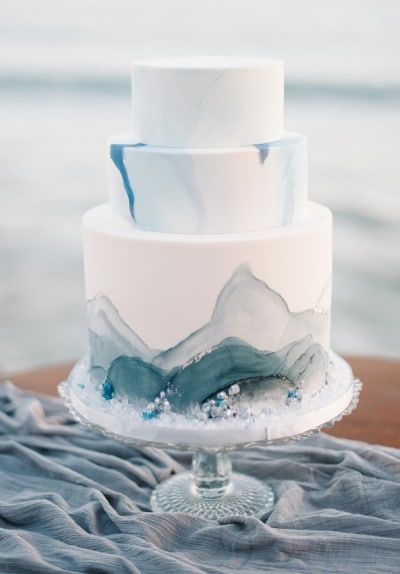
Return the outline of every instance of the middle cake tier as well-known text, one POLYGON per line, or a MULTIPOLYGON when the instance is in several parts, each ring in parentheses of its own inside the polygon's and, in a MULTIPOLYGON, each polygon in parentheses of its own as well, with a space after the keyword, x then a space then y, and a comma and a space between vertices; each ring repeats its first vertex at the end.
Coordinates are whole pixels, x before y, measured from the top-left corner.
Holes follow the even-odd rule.
POLYGON ((286 132, 283 139, 266 144, 233 148, 208 148, 202 149, 170 148, 149 146, 136 142, 133 135, 118 135, 109 140, 109 192, 111 208, 116 221, 145 230, 172 233, 189 233, 200 234, 245 232, 270 229, 291 224, 301 219, 305 212, 307 197, 307 149, 306 138, 300 134, 286 132))

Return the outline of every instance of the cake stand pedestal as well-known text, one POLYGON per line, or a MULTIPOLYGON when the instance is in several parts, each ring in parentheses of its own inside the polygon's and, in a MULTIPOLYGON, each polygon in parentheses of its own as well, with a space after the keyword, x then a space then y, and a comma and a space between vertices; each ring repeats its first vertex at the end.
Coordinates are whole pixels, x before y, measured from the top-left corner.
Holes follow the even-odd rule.
POLYGON ((71 413, 77 421, 94 430, 119 441, 134 445, 194 451, 191 471, 180 473, 160 484, 153 492, 151 498, 151 509, 156 512, 184 512, 212 519, 216 519, 231 515, 260 517, 273 508, 275 500, 272 488, 267 484, 247 475, 233 472, 229 454, 231 450, 253 446, 267 446, 302 439, 333 425, 356 408, 362 385, 360 381, 352 377, 351 370, 340 357, 333 355, 334 359, 330 367, 349 379, 345 393, 335 401, 335 406, 325 405, 305 417, 301 409, 292 413, 287 424, 274 423, 272 427, 252 425, 242 428, 222 429, 208 425, 203 428, 198 426, 193 431, 183 426, 153 425, 143 420, 128 426, 121 423, 120 417, 104 412, 100 412, 84 403, 73 390, 74 372, 69 381, 59 384, 59 393, 71 413))
POLYGON ((158 512, 184 512, 212 519, 217 519, 227 515, 250 516, 260 516, 269 510, 274 506, 274 494, 271 487, 254 478, 244 474, 233 472, 230 456, 227 451, 204 450, 194 452, 191 471, 181 473, 161 483, 153 492, 151 499, 152 510, 158 512))

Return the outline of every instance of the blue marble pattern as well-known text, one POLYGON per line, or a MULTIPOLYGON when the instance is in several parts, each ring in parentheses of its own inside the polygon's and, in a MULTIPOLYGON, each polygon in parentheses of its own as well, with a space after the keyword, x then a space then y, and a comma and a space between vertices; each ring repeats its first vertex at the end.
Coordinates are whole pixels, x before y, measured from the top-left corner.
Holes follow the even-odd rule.
POLYGON ((167 392, 172 410, 183 412, 194 404, 202 403, 219 392, 227 389, 236 382, 241 382, 242 392, 250 394, 266 390, 278 384, 296 384, 300 381, 307 387, 307 381, 318 377, 322 382, 327 366, 327 353, 318 341, 327 324, 325 313, 308 310, 298 313, 291 313, 282 297, 253 275, 247 265, 238 267, 219 295, 213 314, 209 322, 173 347, 164 351, 149 348, 125 323, 112 303, 106 296, 99 296, 88 302, 91 363, 91 371, 96 380, 103 384, 103 396, 108 399, 115 395, 124 396, 134 402, 150 402, 162 392, 167 392), (258 293, 253 328, 274 330, 274 324, 260 324, 259 316, 280 318, 285 326, 282 342, 290 341, 275 349, 257 349, 243 338, 228 333, 237 333, 238 309, 245 304, 250 290, 258 293))
POLYGON ((160 231, 172 231, 168 228, 164 229, 165 221, 165 214, 168 207, 164 204, 167 202, 174 205, 179 205, 180 216, 184 223, 191 226, 191 232, 200 233, 206 224, 206 212, 201 193, 197 184, 193 162, 193 156, 186 154, 177 155, 173 153, 155 154, 152 158, 153 167, 152 174, 149 180, 147 189, 136 189, 136 202, 134 187, 132 181, 134 177, 133 169, 129 169, 129 161, 126 150, 130 148, 137 148, 146 147, 145 144, 114 143, 110 145, 110 156, 121 177, 123 187, 128 199, 130 215, 135 223, 144 229, 160 231), (158 180, 165 171, 169 178, 175 178, 169 188, 165 186, 165 182, 158 180), (142 195, 142 203, 138 214, 138 195, 141 191, 142 195), (162 191, 157 197, 152 197, 155 191, 162 191), (146 203, 144 208, 143 203, 144 196, 146 196, 146 203))
POLYGON ((130 178, 124 162, 124 149, 127 147, 140 147, 144 144, 118 144, 114 143, 110 145, 110 155, 111 159, 121 175, 125 191, 127 195, 129 203, 129 209, 133 220, 135 221, 135 199, 134 192, 130 178))
POLYGON ((265 162, 269 154, 269 145, 267 144, 256 144, 254 147, 258 150, 259 154, 259 159, 261 164, 263 165, 265 162))
POLYGON ((193 161, 193 157, 189 155, 181 157, 178 170, 176 164, 174 155, 165 154, 165 160, 170 162, 171 173, 173 171, 180 185, 176 185, 174 197, 180 190, 181 194, 180 206, 182 210, 182 218, 187 221, 191 221, 193 226, 192 232, 196 233, 200 233, 204 227, 207 219, 206 212, 201 192, 197 183, 195 173, 195 167, 193 161))

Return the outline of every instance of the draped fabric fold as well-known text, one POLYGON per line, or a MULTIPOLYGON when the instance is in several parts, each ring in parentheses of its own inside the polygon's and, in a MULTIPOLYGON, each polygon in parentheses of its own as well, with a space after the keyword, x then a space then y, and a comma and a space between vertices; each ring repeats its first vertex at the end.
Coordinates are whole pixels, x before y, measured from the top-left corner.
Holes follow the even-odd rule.
POLYGON ((288 572, 304 573, 329 572, 364 572, 400 572, 400 450, 341 440, 322 434, 291 445, 249 449, 233 454, 234 468, 270 482, 277 494, 277 505, 264 519, 230 517, 216 522, 183 514, 157 514, 149 512, 149 499, 152 489, 161 481, 186 467, 190 461, 190 454, 127 446, 90 431, 74 422, 59 399, 24 393, 10 383, 0 385, 0 572, 53 574, 58 573, 205 573, 288 572))

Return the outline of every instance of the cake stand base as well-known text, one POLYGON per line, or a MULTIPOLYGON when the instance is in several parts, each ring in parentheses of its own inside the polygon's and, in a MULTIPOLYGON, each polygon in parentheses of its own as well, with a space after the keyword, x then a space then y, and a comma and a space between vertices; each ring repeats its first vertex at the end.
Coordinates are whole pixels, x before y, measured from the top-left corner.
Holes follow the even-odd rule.
POLYGON ((270 486, 252 477, 238 473, 232 473, 232 467, 228 452, 234 449, 256 446, 267 446, 301 439, 318 432, 323 428, 332 426, 356 408, 362 385, 353 375, 346 361, 332 353, 327 379, 327 385, 321 394, 294 408, 281 409, 279 414, 260 415, 253 420, 206 421, 201 424, 192 420, 180 419, 143 421, 142 414, 130 406, 128 417, 109 409, 106 401, 96 402, 96 393, 86 393, 86 386, 90 383, 85 363, 78 364, 67 382, 59 384, 59 392, 69 410, 76 420, 94 430, 119 441, 137 446, 177 449, 194 452, 191 471, 176 475, 162 483, 153 492, 151 498, 151 509, 157 512, 184 512, 210 519, 219 519, 229 515, 261 517, 274 507, 274 493, 270 486))
POLYGON ((274 494, 271 487, 252 477, 239 473, 232 473, 230 458, 226 452, 201 451, 194 454, 193 460, 192 471, 181 473, 160 484, 153 492, 151 499, 151 509, 156 512, 183 512, 211 519, 217 519, 227 516, 253 516, 260 517, 273 508, 274 504, 274 494))

